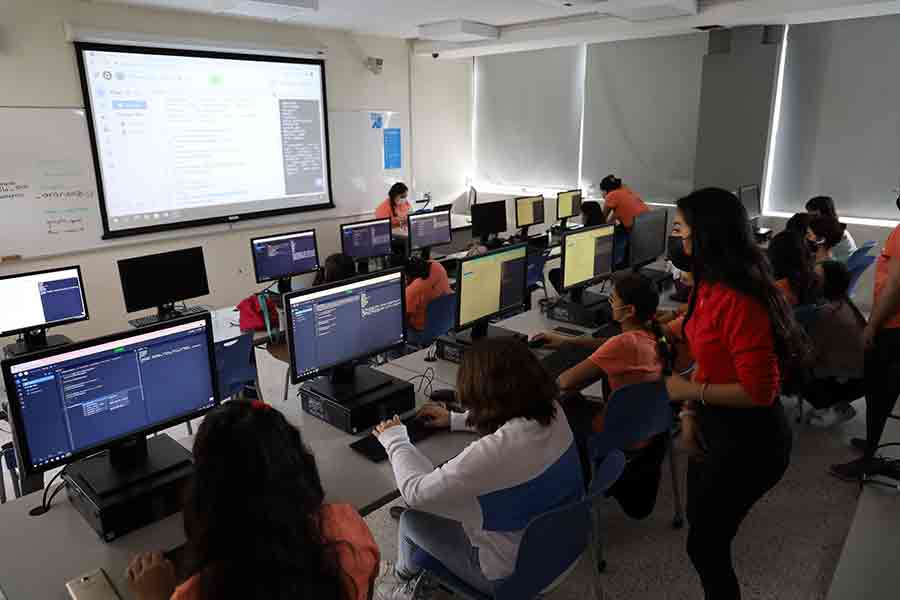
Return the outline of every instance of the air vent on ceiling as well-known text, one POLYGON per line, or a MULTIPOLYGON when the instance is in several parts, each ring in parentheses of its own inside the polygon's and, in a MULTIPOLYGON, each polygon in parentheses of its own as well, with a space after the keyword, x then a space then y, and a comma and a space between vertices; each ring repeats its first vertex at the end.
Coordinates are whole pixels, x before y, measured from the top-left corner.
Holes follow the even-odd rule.
POLYGON ((497 27, 477 22, 462 20, 452 20, 418 26, 418 38, 426 40, 441 41, 463 43, 496 39, 500 36, 497 27))
POLYGON ((662 19, 697 15, 699 12, 697 0, 609 0, 597 9, 601 12, 632 21, 648 21, 662 19))
POLYGON ((211 3, 216 11, 225 14, 278 20, 289 19, 318 10, 319 0, 214 0, 211 3))

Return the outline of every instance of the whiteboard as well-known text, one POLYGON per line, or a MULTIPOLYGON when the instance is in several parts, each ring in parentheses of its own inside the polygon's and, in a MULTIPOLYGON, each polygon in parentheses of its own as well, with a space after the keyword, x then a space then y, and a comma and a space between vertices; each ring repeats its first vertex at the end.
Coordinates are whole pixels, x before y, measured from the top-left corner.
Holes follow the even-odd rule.
POLYGON ((329 112, 332 195, 337 208, 256 220, 247 220, 234 225, 214 225, 103 241, 97 185, 85 111, 80 108, 0 108, 0 215, 0 256, 20 255, 27 259, 226 232, 232 229, 249 229, 369 214, 386 197, 388 189, 395 181, 409 181, 409 134, 408 117, 396 111, 374 111, 383 116, 382 130, 371 127, 371 111, 329 112), (384 169, 384 128, 401 129, 401 169, 384 169))
POLYGON ((332 195, 336 208, 333 216, 357 216, 374 212, 377 205, 386 198, 389 188, 397 181, 410 182, 409 126, 408 117, 401 112, 380 110, 361 110, 357 111, 337 111, 329 113, 332 173, 332 195), (385 169, 385 153, 384 130, 401 129, 401 167, 397 169, 385 169), (373 127, 373 117, 379 114, 382 120, 379 127, 373 127))

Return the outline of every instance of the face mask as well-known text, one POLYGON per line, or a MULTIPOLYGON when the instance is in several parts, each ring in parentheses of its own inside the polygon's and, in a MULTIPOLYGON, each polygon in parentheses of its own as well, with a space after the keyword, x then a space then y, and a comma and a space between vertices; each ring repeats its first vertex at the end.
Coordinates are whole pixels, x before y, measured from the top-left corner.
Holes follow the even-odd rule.
POLYGON ((896 204, 899 211, 900 209, 900 196, 897 197, 896 204))
POLYGON ((693 258, 684 252, 684 242, 683 238, 677 237, 670 237, 669 242, 669 259, 675 268, 685 272, 692 272, 693 258))
POLYGON ((808 250, 812 253, 816 253, 820 247, 824 242, 806 240, 808 250))

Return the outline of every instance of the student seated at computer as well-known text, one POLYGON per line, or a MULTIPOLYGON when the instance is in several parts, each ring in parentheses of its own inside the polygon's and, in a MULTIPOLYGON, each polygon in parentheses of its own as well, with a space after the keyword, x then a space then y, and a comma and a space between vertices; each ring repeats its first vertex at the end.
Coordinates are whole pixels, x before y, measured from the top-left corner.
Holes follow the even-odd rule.
POLYGON ((327 504, 313 455, 305 447, 299 430, 290 424, 280 412, 261 402, 231 401, 213 410, 200 426, 194 445, 195 471, 184 514, 187 545, 185 553, 193 575, 176 589, 174 566, 158 552, 140 555, 133 560, 126 575, 136 600, 243 600, 247 599, 288 600, 311 597, 320 600, 369 600, 371 583, 377 574, 381 554, 366 524, 353 507, 345 504, 327 504))
POLYGON ((830 426, 853 418, 856 412, 849 403, 865 395, 865 350, 864 333, 867 321, 855 304, 847 295, 851 278, 847 266, 837 261, 828 261, 821 265, 824 274, 823 291, 825 302, 807 328, 808 333, 815 349, 814 380, 805 388, 803 396, 816 410, 810 421, 813 425, 830 426))
POLYGON ((451 294, 452 292, 446 270, 440 263, 416 257, 410 257, 406 262, 405 271, 407 278, 405 297, 407 321, 410 328, 420 331, 426 330, 427 309, 429 304, 434 300, 442 296, 451 294))
MULTIPOLYGON (((560 375, 558 382, 563 393, 575 393, 600 380, 604 381, 612 394, 610 401, 615 401, 614 393, 625 386, 661 380, 664 371, 671 372, 675 361, 674 348, 656 317, 659 301, 659 294, 655 286, 648 278, 636 273, 628 273, 617 277, 610 299, 613 319, 621 325, 622 333, 606 340, 590 338, 565 338, 549 332, 540 334, 535 338, 545 340, 548 347, 557 348, 568 342, 598 348, 589 358, 560 375)), ((637 444, 625 475, 608 493, 619 501, 624 511, 633 518, 644 518, 651 514, 655 506, 666 445, 662 436, 637 444)), ((593 412, 582 397, 569 395, 563 401, 571 420, 591 419, 590 431, 603 432, 606 404, 593 412)), ((580 432, 582 423, 573 423, 573 429, 580 432)))
POLYGON ((408 188, 403 182, 397 182, 389 189, 388 198, 379 204, 375 211, 375 219, 381 219, 390 218, 392 228, 405 230, 407 226, 407 217, 410 210, 410 204, 408 200, 408 188))
POLYGON ((813 256, 816 272, 822 277, 821 264, 827 261, 834 260, 833 250, 842 240, 845 227, 833 217, 827 216, 817 216, 810 220, 806 236, 806 240, 809 250, 813 256))
MULTIPOLYGON (((589 227, 604 224, 604 219, 603 210, 597 202, 589 201, 581 205, 583 227, 589 227)), ((561 269, 557 267, 552 269, 548 272, 548 279, 554 288, 558 295, 562 295, 562 280, 561 269)))
POLYGON ((482 436, 451 461, 437 468, 409 441, 406 429, 397 418, 377 426, 376 435, 386 449, 403 499, 410 507, 400 518, 397 564, 383 567, 384 576, 377 589, 384 599, 423 598, 427 582, 411 560, 418 548, 428 553, 459 578, 482 593, 491 595, 496 582, 513 574, 523 531, 535 517, 584 497, 585 485, 572 431, 557 400, 558 388, 525 344, 512 338, 484 339, 465 353, 457 376, 456 397, 467 410, 465 414, 450 413, 440 405, 429 405, 420 413, 434 427, 476 431, 482 436))
POLYGON ((821 280, 814 270, 812 255, 806 246, 805 239, 791 231, 784 230, 775 236, 768 245, 768 257, 772 267, 777 286, 781 291, 790 306, 815 304, 819 298, 821 290, 821 280))
POLYGON ((327 258, 323 267, 317 274, 313 285, 322 285, 330 283, 336 283, 357 276, 355 261, 350 257, 341 253, 336 253, 331 255, 327 258))
MULTIPOLYGON (((806 210, 812 216, 823 216, 832 217, 837 221, 838 217, 834 201, 830 196, 815 196, 806 203, 806 210)), ((857 249, 856 243, 845 224, 841 223, 844 229, 842 240, 832 250, 835 259, 846 264, 849 258, 857 249)))

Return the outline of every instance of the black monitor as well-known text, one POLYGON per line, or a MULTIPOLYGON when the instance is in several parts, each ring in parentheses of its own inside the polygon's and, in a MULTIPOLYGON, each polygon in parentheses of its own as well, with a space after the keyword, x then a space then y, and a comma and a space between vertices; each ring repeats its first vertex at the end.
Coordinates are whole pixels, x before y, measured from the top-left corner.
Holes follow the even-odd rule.
POLYGON ((153 308, 157 309, 159 319, 171 318, 178 315, 178 311, 174 308, 174 303, 210 294, 202 246, 187 249, 120 260, 118 266, 126 308, 126 312, 130 313, 153 308))
POLYGON ((567 219, 581 215, 582 194, 581 190, 572 190, 565 192, 560 192, 557 196, 557 221, 565 222, 567 219))
POLYGON ((528 227, 544 224, 545 220, 544 198, 541 194, 540 196, 520 197, 515 199, 516 221, 516 227, 522 230, 523 236, 527 236, 528 227))
POLYGON ((87 482, 97 495, 104 495, 168 467, 165 457, 155 455, 152 441, 148 458, 147 436, 204 414, 219 403, 211 316, 207 313, 161 323, 147 328, 107 336, 4 361, 2 371, 9 397, 10 414, 21 467, 26 476, 38 474, 106 450, 108 455, 86 461, 97 478, 87 482))
POLYGON ((438 212, 426 212, 407 215, 408 222, 409 248, 410 252, 428 249, 432 247, 450 243, 452 239, 451 224, 451 215, 450 210, 438 212))
POLYGON ((630 265, 635 270, 652 263, 666 254, 669 236, 668 221, 668 210, 651 210, 635 217, 634 223, 630 233, 630 265))
POLYGON ((284 297, 292 382, 297 383, 330 373, 330 382, 318 382, 325 387, 325 395, 339 400, 352 398, 389 382, 390 378, 369 369, 355 369, 355 362, 402 346, 406 343, 405 286, 402 269, 395 269, 350 280, 291 293, 284 297))
POLYGON ((562 284, 565 291, 570 292, 574 299, 578 301, 584 289, 612 275, 614 269, 615 225, 600 225, 564 232, 561 243, 562 284))
POLYGON ((750 220, 758 219, 762 214, 762 210, 760 193, 760 189, 758 185, 746 185, 738 188, 737 195, 739 199, 744 206, 750 220))
POLYGON ((485 337, 490 319, 524 307, 526 302, 527 264, 527 244, 519 244, 505 247, 483 255, 471 257, 461 261, 459 268, 456 320, 455 327, 458 332, 473 327, 472 339, 485 337))
POLYGON ((392 254, 391 244, 392 240, 391 220, 387 218, 340 225, 342 253, 355 260, 366 260, 373 258, 388 256, 392 254))
POLYGON ((490 236, 502 233, 507 230, 507 224, 506 201, 499 201, 484 204, 476 204, 471 207, 472 231, 473 237, 479 237, 483 244, 487 244, 490 236))
POLYGON ((0 277, 0 337, 22 333, 22 341, 4 348, 7 354, 14 356, 48 347, 62 345, 70 341, 63 336, 46 336, 47 328, 89 319, 84 287, 80 266, 69 267, 9 275, 0 277))
POLYGON ((251 239, 251 246, 257 283, 272 281, 278 281, 278 291, 283 294, 291 291, 291 277, 316 272, 320 268, 315 230, 313 229, 251 239))

